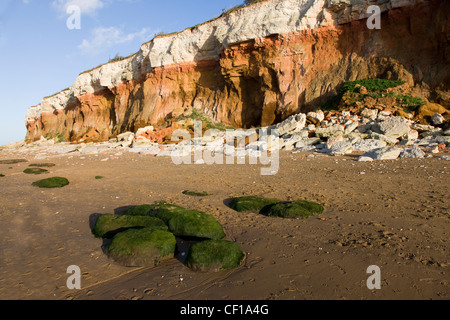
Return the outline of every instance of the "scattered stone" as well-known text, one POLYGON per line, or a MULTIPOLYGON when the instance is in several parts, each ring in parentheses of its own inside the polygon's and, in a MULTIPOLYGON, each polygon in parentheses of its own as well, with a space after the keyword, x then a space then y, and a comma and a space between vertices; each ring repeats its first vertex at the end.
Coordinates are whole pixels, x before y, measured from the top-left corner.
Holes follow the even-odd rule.
POLYGON ((229 270, 238 267, 243 263, 245 256, 240 248, 236 243, 228 241, 211 240, 197 243, 191 246, 186 262, 186 265, 194 271, 199 272, 218 272, 222 270, 229 270))
POLYGON ((157 266, 163 261, 174 257, 176 245, 176 237, 171 233, 166 231, 143 228, 138 230, 132 229, 116 234, 106 249, 108 256, 120 264, 127 267, 144 267, 157 266))
POLYGON ((367 118, 372 119, 370 120, 375 120, 377 118, 378 114, 378 110, 376 109, 368 109, 366 108, 361 112, 361 116, 367 118))
POLYGON ((280 136, 282 136, 287 133, 291 131, 295 131, 300 130, 304 128, 306 124, 306 115, 304 114, 297 114, 299 115, 294 115, 288 118, 284 121, 277 125, 269 127, 270 130, 277 130, 280 136))
POLYGON ((358 158, 358 162, 371 162, 375 160, 370 157, 364 156, 362 156, 358 158))

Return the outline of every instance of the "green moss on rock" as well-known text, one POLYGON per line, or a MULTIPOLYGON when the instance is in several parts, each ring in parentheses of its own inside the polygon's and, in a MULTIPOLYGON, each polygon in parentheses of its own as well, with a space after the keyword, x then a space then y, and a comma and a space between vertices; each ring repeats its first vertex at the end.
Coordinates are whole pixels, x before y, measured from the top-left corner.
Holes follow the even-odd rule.
POLYGON ((55 164, 51 163, 37 163, 33 164, 30 164, 29 167, 46 167, 48 168, 56 166, 55 164))
POLYGON ((311 216, 314 216, 323 213, 324 209, 320 204, 314 202, 303 200, 298 201, 288 202, 283 202, 268 206, 261 210, 261 214, 269 216, 287 218, 300 218, 305 219, 311 216))
POLYGON ((0 177, 5 177, 5 175, 4 174, 0 174, 0 177))
POLYGON ((266 206, 275 204, 280 202, 280 200, 274 199, 268 199, 261 196, 249 196, 247 197, 243 197, 235 198, 230 202, 229 206, 236 211, 240 212, 253 211, 258 211, 262 210, 266 206))
POLYGON ((157 266, 162 261, 171 258, 173 258, 176 246, 176 237, 171 233, 166 231, 143 228, 145 229, 132 229, 116 234, 106 249, 108 256, 118 263, 128 267, 138 267, 157 266))
POLYGON ((232 269, 241 265, 245 256, 238 245, 234 242, 218 240, 210 240, 197 243, 191 246, 186 262, 186 265, 194 271, 207 272, 217 272, 223 270, 232 269))
POLYGON ((61 188, 65 186, 69 185, 69 181, 65 178, 61 177, 52 177, 54 178, 50 178, 37 181, 32 184, 34 186, 36 186, 42 188, 61 188))
POLYGON ((138 205, 140 206, 135 206, 130 208, 125 211, 124 215, 137 216, 148 216, 151 210, 154 206, 155 205, 138 205))
POLYGON ((184 195, 199 197, 204 197, 209 196, 211 195, 206 192, 198 192, 188 190, 184 191, 183 192, 184 195))
POLYGON ((162 220, 154 217, 136 216, 125 216, 127 215, 119 216, 110 214, 106 214, 100 216, 97 220, 92 232, 97 238, 105 238, 109 239, 113 237, 117 234, 126 230, 134 228, 145 228, 149 229, 166 231, 169 229, 162 220))
POLYGON ((45 173, 48 173, 48 170, 39 168, 28 168, 23 171, 23 172, 27 174, 32 174, 37 175, 45 173))
POLYGON ((151 206, 150 215, 162 219, 167 224, 171 232, 180 237, 194 237, 218 240, 224 238, 225 236, 224 230, 220 224, 213 216, 203 212, 195 210, 190 210, 179 206, 168 204, 157 204, 151 206))

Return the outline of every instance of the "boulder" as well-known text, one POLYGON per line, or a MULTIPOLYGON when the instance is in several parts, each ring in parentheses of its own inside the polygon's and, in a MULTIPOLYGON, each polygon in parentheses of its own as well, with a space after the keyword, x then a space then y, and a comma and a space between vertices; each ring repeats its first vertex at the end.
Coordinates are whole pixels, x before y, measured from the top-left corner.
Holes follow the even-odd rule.
POLYGON ((399 157, 402 158, 424 158, 425 156, 425 152, 420 149, 420 148, 416 146, 412 146, 410 147, 404 148, 401 152, 399 157))
POLYGON ((349 141, 340 141, 333 144, 333 146, 329 149, 329 153, 333 155, 340 155, 351 154, 353 151, 353 146, 351 142, 349 141))
POLYGON ((150 216, 156 217, 164 221, 169 228, 169 231, 180 237, 192 237, 219 240, 224 238, 225 236, 224 230, 220 224, 213 216, 203 212, 195 210, 190 210, 179 206, 162 203, 160 204, 151 205, 149 213, 150 216))
POLYGON ((127 267, 149 267, 159 265, 161 261, 174 257, 176 245, 176 237, 171 233, 166 231, 143 228, 145 229, 132 229, 116 234, 111 242, 106 248, 107 255, 118 263, 127 267))
POLYGON ((408 134, 409 133, 411 129, 408 120, 402 117, 391 117, 387 119, 378 124, 380 132, 390 138, 398 138, 408 134))
POLYGON ((314 216, 323 213, 324 207, 317 203, 309 201, 303 200, 299 200, 301 201, 282 202, 267 206, 263 208, 260 212, 261 214, 273 217, 289 218, 293 219, 300 218, 305 219, 311 216, 314 216))
POLYGON ((335 124, 325 128, 317 128, 315 132, 317 138, 328 138, 338 134, 343 134, 344 132, 344 127, 338 124, 335 124))
POLYGON ((280 200, 267 198, 260 196, 249 196, 245 197, 240 197, 232 199, 230 203, 229 202, 229 207, 236 211, 241 212, 245 212, 249 211, 258 212, 267 206, 280 202, 280 200))
POLYGON ((158 230, 168 231, 168 228, 164 222, 160 219, 154 217, 135 215, 123 215, 121 216, 109 214, 99 216, 92 231, 95 237, 99 238, 103 238, 110 239, 119 233, 125 231, 129 229, 138 229, 145 228, 149 229, 158 230))
POLYGON ((32 185, 41 188, 61 188, 66 186, 70 184, 69 183, 68 179, 61 177, 53 177, 51 178, 45 179, 34 182, 32 185))
POLYGON ((430 120, 432 124, 432 125, 437 126, 443 124, 445 121, 445 119, 441 114, 437 113, 433 115, 430 120))
POLYGON ((295 131, 300 130, 304 128, 306 124, 306 115, 304 114, 297 114, 299 115, 294 115, 288 118, 282 122, 274 126, 269 127, 270 130, 277 130, 280 136, 280 137, 292 131, 295 131))
POLYGON ((362 155, 362 157, 369 157, 373 159, 374 160, 393 160, 397 159, 400 155, 402 149, 393 147, 383 147, 385 148, 381 148, 370 151, 362 155))
POLYGON ((239 246, 234 242, 218 240, 210 240, 197 243, 191 246, 186 262, 186 265, 194 271, 205 272, 218 272, 222 270, 229 270, 240 266, 244 260, 245 256, 239 246))
POLYGON ((373 139, 365 139, 363 140, 359 140, 355 143, 353 145, 353 151, 360 152, 367 152, 376 149, 382 148, 387 146, 387 144, 385 141, 373 139))

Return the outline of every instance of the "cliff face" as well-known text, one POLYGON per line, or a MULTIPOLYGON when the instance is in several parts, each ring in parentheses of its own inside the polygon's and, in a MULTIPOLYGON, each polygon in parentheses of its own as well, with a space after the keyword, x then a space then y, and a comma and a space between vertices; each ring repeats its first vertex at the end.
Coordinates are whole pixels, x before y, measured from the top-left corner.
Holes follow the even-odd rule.
POLYGON ((79 76, 72 87, 54 96, 44 99, 40 105, 30 108, 26 118, 27 140, 58 137, 70 141, 103 141, 127 131, 134 131, 149 125, 157 126, 193 107, 201 110, 213 120, 237 127, 266 126, 283 120, 293 114, 307 111, 324 103, 345 81, 369 78, 381 78, 407 81, 422 97, 445 104, 449 104, 450 76, 450 1, 390 0, 371 1, 361 0, 270 0, 254 4, 217 19, 173 35, 160 36, 142 46, 139 52, 124 60, 107 64, 79 76), (378 3, 382 11, 381 30, 368 30, 367 25, 367 6, 378 3))

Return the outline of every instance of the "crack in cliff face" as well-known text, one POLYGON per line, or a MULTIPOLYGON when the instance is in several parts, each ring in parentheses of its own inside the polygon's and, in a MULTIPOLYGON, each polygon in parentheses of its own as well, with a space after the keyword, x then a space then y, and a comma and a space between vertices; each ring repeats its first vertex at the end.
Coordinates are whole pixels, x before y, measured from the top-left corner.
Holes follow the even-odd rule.
MULTIPOLYGON (((106 76, 103 69, 82 75, 77 81, 73 91, 60 93, 39 109, 31 109, 27 118, 27 140, 38 140, 43 136, 49 138, 61 136, 70 141, 104 141, 126 131, 135 131, 149 125, 162 126, 176 115, 193 108, 201 110, 213 120, 237 127, 246 128, 271 125, 279 122, 296 113, 309 111, 324 104, 328 98, 336 93, 343 82, 366 78, 379 78, 407 81, 422 97, 430 99, 441 99, 442 105, 447 103, 450 86, 450 5, 448 1, 433 0, 390 10, 382 13, 382 30, 368 30, 365 20, 351 20, 346 12, 355 8, 347 6, 335 8, 339 14, 332 19, 350 19, 349 23, 285 33, 279 33, 240 42, 222 48, 223 44, 214 37, 220 30, 220 25, 216 25, 206 38, 199 40, 202 46, 193 46, 192 50, 197 52, 192 61, 152 67, 152 53, 147 55, 137 54, 131 58, 133 76, 120 69, 126 62, 106 66, 119 74, 121 81, 115 82, 106 76), (83 88, 80 83, 92 77, 92 87, 83 88)), ((318 6, 319 1, 309 1, 307 7, 298 7, 300 16, 318 6)), ((201 39, 201 26, 187 33, 201 39)), ((164 44, 159 40, 149 45, 149 51, 164 44)), ((327 20, 327 11, 321 11, 318 19, 327 20)), ((173 42, 169 48, 176 51, 181 44, 173 42)), ((299 18, 297 24, 305 20, 299 18)))

